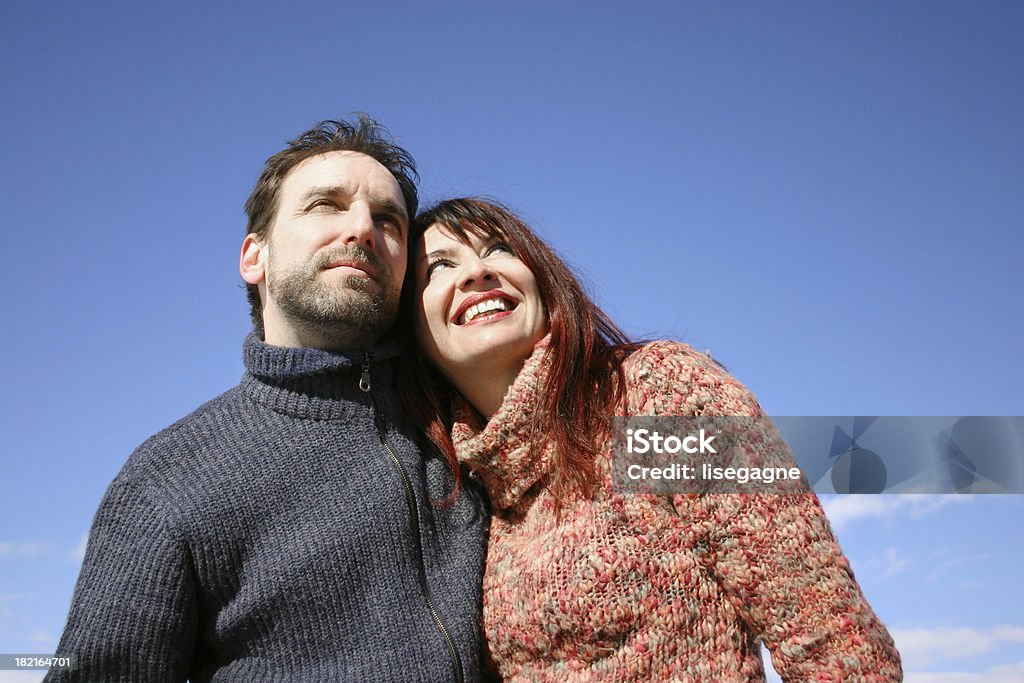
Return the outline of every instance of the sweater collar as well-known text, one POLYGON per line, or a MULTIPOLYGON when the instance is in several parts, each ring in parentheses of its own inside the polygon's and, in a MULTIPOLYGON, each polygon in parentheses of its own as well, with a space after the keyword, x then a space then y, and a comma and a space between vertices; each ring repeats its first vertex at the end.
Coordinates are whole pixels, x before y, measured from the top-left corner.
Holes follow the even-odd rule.
POLYGON ((371 352, 376 360, 389 360, 398 356, 398 344, 392 339, 386 338, 377 345, 367 350, 333 351, 320 349, 283 347, 271 345, 264 342, 256 331, 252 331, 245 339, 243 349, 245 367, 254 376, 274 381, 294 379, 339 371, 361 366, 366 352, 371 352))
POLYGON ((525 493, 549 473, 552 466, 551 446, 538 446, 539 439, 531 438, 538 400, 550 366, 548 354, 550 335, 538 343, 506 394, 500 407, 486 423, 480 415, 467 401, 457 394, 453 400, 453 416, 452 439, 458 459, 481 481, 488 491, 492 505, 497 509, 505 509, 518 503, 525 493))
POLYGON ((399 354, 399 346, 393 339, 387 339, 367 350, 331 351, 321 349, 280 347, 265 343, 254 330, 246 337, 243 347, 243 360, 247 373, 243 381, 244 388, 257 400, 280 412, 298 416, 320 419, 335 419, 347 416, 352 410, 352 402, 362 393, 359 389, 359 381, 366 353, 372 354, 370 369, 374 381, 390 381, 390 362, 399 354))

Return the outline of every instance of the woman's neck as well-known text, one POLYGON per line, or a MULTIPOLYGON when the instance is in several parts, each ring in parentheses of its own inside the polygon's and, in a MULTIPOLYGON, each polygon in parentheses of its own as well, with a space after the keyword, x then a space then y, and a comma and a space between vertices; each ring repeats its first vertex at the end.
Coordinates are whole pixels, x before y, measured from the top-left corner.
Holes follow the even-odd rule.
POLYGON ((509 388, 514 382, 524 364, 525 360, 512 364, 504 364, 499 367, 476 367, 471 370, 454 373, 450 380, 462 395, 483 417, 489 421, 491 417, 500 407, 509 388))

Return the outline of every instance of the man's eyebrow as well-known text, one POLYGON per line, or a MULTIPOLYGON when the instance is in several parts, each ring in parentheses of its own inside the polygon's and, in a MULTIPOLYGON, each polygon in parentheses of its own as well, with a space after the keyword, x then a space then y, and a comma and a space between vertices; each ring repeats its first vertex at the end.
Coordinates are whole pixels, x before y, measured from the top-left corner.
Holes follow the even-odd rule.
MULTIPOLYGON (((313 199, 324 197, 343 196, 347 196, 350 192, 349 188, 342 185, 330 185, 328 186, 315 186, 308 189, 301 197, 300 203, 305 203, 313 199)), ((409 218, 406 208, 400 204, 389 199, 373 199, 373 201, 383 211, 395 214, 400 217, 408 224, 409 218)))
POLYGON ((308 189, 302 196, 300 201, 305 202, 314 198, 327 197, 347 194, 347 189, 342 186, 335 185, 329 186, 315 186, 308 189))

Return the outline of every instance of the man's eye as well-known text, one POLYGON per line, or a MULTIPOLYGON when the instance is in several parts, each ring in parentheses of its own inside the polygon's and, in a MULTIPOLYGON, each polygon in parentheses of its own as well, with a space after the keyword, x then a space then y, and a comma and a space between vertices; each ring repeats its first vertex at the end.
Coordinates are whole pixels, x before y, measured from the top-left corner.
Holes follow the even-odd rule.
POLYGON ((336 203, 329 199, 325 198, 321 198, 316 200, 309 205, 309 210, 320 208, 334 209, 338 208, 336 203))
POLYGON ((401 224, 396 217, 389 215, 379 215, 374 218, 376 223, 381 224, 382 229, 388 230, 399 233, 402 231, 401 224))

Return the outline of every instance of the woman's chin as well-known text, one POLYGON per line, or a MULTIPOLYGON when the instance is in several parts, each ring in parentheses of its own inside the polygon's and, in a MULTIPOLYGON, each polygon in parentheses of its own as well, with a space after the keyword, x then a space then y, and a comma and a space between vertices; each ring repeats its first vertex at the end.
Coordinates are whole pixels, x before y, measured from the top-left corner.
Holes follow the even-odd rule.
POLYGON ((505 337, 495 335, 464 346, 453 357, 445 359, 450 363, 458 366, 463 373, 468 371, 493 374, 504 377, 512 370, 517 371, 531 354, 537 340, 525 336, 505 337))

